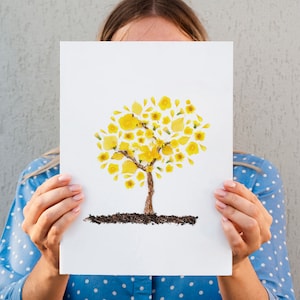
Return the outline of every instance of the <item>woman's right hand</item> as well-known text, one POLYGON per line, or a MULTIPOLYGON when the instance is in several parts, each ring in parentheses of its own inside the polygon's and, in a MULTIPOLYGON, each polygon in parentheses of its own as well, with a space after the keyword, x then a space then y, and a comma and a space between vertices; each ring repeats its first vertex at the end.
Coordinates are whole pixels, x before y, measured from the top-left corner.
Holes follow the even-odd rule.
POLYGON ((75 220, 79 213, 80 209, 80 205, 84 198, 81 186, 77 184, 71 184, 71 176, 64 174, 53 176, 45 182, 35 191, 32 197, 23 210, 24 216, 24 221, 22 225, 23 230, 29 235, 32 241, 40 251, 43 259, 44 259, 51 269, 58 273, 59 267, 59 245, 63 234, 72 222, 75 220))

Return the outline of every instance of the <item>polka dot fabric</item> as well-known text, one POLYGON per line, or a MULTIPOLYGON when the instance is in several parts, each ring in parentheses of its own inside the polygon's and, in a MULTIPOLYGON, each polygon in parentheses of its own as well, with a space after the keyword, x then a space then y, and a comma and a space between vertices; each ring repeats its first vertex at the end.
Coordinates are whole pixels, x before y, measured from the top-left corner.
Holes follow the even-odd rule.
MULTIPOLYGON (((257 196, 273 217, 272 232, 272 239, 249 257, 261 281, 267 289, 270 299, 295 299, 290 271, 286 246, 285 207, 282 183, 275 167, 268 161, 253 155, 245 154, 234 154, 234 161, 248 164, 260 168, 259 172, 252 168, 241 166, 234 166, 234 180, 241 182, 257 196)), ((65 292, 64 299, 81 300, 95 299, 104 300, 145 300, 210 299, 216 300, 221 298, 216 277, 175 276, 104 276, 71 275, 65 292)), ((40 257, 40 253, 28 237, 22 230, 21 226, 23 219, 22 211, 25 205, 39 185, 49 178, 59 173, 59 168, 54 168, 40 175, 31 178, 23 182, 22 177, 27 174, 42 167, 47 161, 41 158, 32 162, 25 171, 21 174, 14 201, 12 204, 2 236, 0 247, 0 299, 22 299, 22 288, 26 278, 40 257)))

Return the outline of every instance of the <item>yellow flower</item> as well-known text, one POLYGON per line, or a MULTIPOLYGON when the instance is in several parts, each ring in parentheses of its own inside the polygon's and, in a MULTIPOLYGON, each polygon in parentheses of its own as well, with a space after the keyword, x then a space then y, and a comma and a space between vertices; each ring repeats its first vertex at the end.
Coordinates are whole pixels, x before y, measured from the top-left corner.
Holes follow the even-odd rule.
POLYGON ((171 140, 170 144, 172 148, 176 148, 180 145, 179 144, 178 140, 174 139, 172 140, 171 140))
POLYGON ((184 118, 179 118, 175 120, 174 120, 171 125, 172 131, 174 132, 178 132, 183 130, 184 128, 184 118))
POLYGON ((201 122, 203 121, 203 118, 199 115, 197 115, 198 121, 201 122))
POLYGON ((196 108, 191 104, 187 106, 186 107, 186 112, 189 114, 191 114, 195 112, 196 108))
POLYGON ((114 153, 111 158, 111 159, 120 160, 125 156, 121 153, 115 152, 117 153, 114 153))
POLYGON ((113 125, 112 123, 108 125, 108 132, 111 133, 117 133, 118 132, 118 128, 114 123, 113 125))
POLYGON ((178 139, 180 140, 178 140, 181 145, 185 145, 189 140, 189 137, 187 136, 183 136, 178 139))
POLYGON ((169 120, 171 119, 167 116, 163 118, 162 123, 165 125, 169 124, 171 120, 169 120))
POLYGON ((145 133, 146 138, 152 138, 154 134, 152 130, 148 129, 147 129, 145 133))
POLYGON ((122 165, 122 174, 134 174, 136 172, 137 168, 136 164, 130 160, 126 160, 122 165))
POLYGON ((140 131, 139 129, 136 133, 137 136, 143 136, 144 135, 144 131, 140 129, 140 131))
POLYGON ((189 158, 188 159, 188 163, 189 161, 190 165, 194 165, 194 161, 189 158))
POLYGON ((109 164, 108 166, 108 170, 109 174, 113 174, 118 172, 119 170, 119 166, 116 164, 109 164))
POLYGON ((165 155, 172 155, 173 154, 173 150, 171 146, 170 145, 166 145, 166 146, 162 148, 162 153, 165 155))
POLYGON ((158 127, 159 129, 159 124, 155 122, 153 122, 152 126, 153 124, 153 128, 154 132, 158 127))
POLYGON ((139 143, 135 142, 132 144, 132 148, 135 149, 139 149, 140 146, 139 143))
POLYGON ((160 139, 158 139, 156 140, 156 144, 158 147, 162 147, 164 145, 164 141, 160 139))
POLYGON ((200 147, 202 151, 206 151, 207 149, 207 147, 203 145, 200 145, 200 147))
POLYGON ((151 112, 151 119, 155 121, 156 121, 160 120, 161 116, 161 113, 157 112, 153 112, 152 114, 151 112))
POLYGON ((124 139, 129 140, 133 140, 134 138, 134 134, 132 132, 128 132, 124 134, 124 139))
POLYGON ((181 153, 177 153, 175 156, 175 160, 178 162, 183 161, 185 157, 183 154, 184 153, 179 152, 181 153))
POLYGON ((193 129, 190 127, 186 127, 184 130, 184 134, 189 135, 191 135, 193 133, 193 129))
POLYGON ((140 144, 144 144, 145 142, 145 138, 141 137, 138 138, 138 143, 140 144))
POLYGON ((180 100, 176 99, 175 102, 176 107, 178 107, 179 103, 180 105, 180 100))
POLYGON ((154 147, 151 149, 150 150, 148 146, 142 146, 141 149, 142 153, 140 154, 139 155, 139 160, 142 161, 151 163, 154 160, 158 158, 159 158, 159 153, 157 151, 156 147, 154 147))
POLYGON ((119 149, 124 151, 128 151, 129 149, 129 143, 123 142, 121 142, 120 146, 119 144, 119 149))
POLYGON ((170 173, 171 172, 173 171, 173 166, 171 165, 167 165, 166 168, 166 172, 170 173))
POLYGON ((97 131, 94 135, 97 139, 101 140, 101 138, 98 132, 97 131))
POLYGON ((194 128, 198 128, 196 127, 200 126, 201 123, 198 121, 194 121, 193 124, 194 124, 194 128))
POLYGON ((148 166, 147 165, 146 170, 147 173, 151 173, 153 170, 153 166, 148 166))
POLYGON ((98 156, 98 160, 101 162, 103 162, 109 159, 109 155, 108 152, 104 152, 102 153, 98 156))
POLYGON ((97 144, 97 146, 101 151, 103 149, 102 145, 99 141, 97 144))
POLYGON ((205 138, 205 132, 200 131, 198 132, 197 132, 194 134, 195 138, 195 140, 199 141, 203 141, 205 138))
POLYGON ((189 155, 194 155, 199 153, 199 147, 197 143, 195 142, 190 142, 188 146, 186 147, 186 151, 188 154, 189 155))
POLYGON ((129 180, 125 182, 125 187, 128 189, 132 189, 134 187, 135 183, 133 180, 129 180))
POLYGON ((141 181, 145 179, 145 175, 144 172, 140 172, 136 175, 138 176, 136 177, 138 181, 141 181))
POLYGON ((114 149, 117 145, 117 137, 115 136, 106 136, 104 137, 103 146, 105 150, 109 150, 114 149))
POLYGON ((119 123, 122 129, 127 131, 136 129, 139 124, 139 122, 137 118, 135 118, 133 114, 127 114, 125 115, 119 119, 119 123))
POLYGON ((161 110, 163 110, 163 111, 167 109, 171 108, 171 101, 169 97, 165 96, 163 96, 160 100, 158 104, 161 110))
POLYGON ((162 178, 161 174, 156 172, 155 174, 158 179, 161 179, 162 178))
POLYGON ((191 102, 188 98, 188 100, 186 100, 186 104, 188 105, 192 103, 191 102))
POLYGON ((142 111, 143 108, 142 107, 138 102, 134 102, 132 106, 132 112, 138 115, 140 115, 142 111))

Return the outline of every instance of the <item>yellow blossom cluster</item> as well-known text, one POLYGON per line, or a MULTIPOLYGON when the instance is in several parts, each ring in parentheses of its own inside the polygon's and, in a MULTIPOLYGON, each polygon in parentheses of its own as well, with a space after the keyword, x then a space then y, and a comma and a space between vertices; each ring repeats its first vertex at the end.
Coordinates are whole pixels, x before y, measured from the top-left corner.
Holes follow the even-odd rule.
POLYGON ((169 173, 174 171, 174 167, 182 168, 186 162, 193 165, 194 161, 190 157, 198 154, 202 151, 206 151, 206 147, 203 143, 206 137, 206 130, 211 126, 207 123, 203 123, 203 118, 196 113, 196 106, 189 100, 183 101, 183 103, 178 99, 172 100, 168 96, 163 96, 158 101, 153 97, 149 99, 145 99, 142 103, 135 101, 130 107, 124 106, 122 110, 114 111, 110 119, 107 129, 102 129, 94 135, 97 140, 97 145, 100 150, 98 158, 101 168, 105 169, 117 180, 122 176, 126 188, 132 188, 138 183, 143 186, 150 174, 154 173, 157 178, 161 178, 163 172, 169 173))

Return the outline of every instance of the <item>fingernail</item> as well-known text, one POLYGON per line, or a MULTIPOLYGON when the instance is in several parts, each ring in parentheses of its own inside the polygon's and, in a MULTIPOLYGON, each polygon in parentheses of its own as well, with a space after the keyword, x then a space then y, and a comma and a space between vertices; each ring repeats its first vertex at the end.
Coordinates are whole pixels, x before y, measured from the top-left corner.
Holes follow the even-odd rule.
POLYGON ((71 178, 71 176, 67 174, 61 174, 58 178, 59 181, 69 181, 71 178))
POLYGON ((217 189, 215 192, 216 195, 223 197, 225 197, 227 193, 225 193, 227 192, 222 189, 217 189))
POLYGON ((79 207, 75 207, 72 211, 72 212, 77 213, 80 211, 80 207, 78 206, 79 207))
POLYGON ((75 195, 71 198, 76 201, 82 200, 84 196, 82 195, 84 194, 80 193, 75 195))
POLYGON ((226 208, 228 206, 226 204, 218 200, 216 200, 216 206, 222 209, 226 208))
POLYGON ((234 181, 230 180, 226 180, 224 183, 224 186, 232 188, 235 188, 236 187, 236 183, 234 181))
POLYGON ((81 186, 78 184, 73 184, 69 186, 69 190, 72 192, 80 191, 81 190, 81 186))

